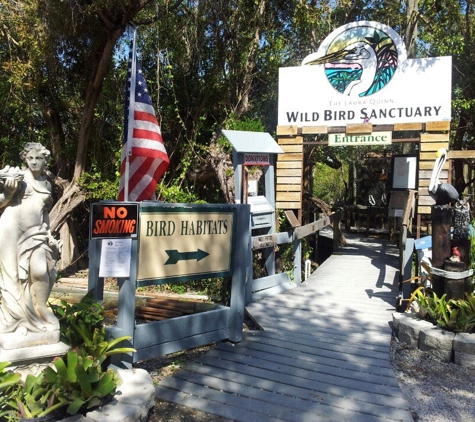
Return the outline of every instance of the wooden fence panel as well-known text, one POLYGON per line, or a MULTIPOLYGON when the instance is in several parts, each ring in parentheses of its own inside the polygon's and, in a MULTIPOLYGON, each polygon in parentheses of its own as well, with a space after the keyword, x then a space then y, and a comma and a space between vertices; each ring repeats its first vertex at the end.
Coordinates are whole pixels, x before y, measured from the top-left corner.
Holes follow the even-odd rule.
MULTIPOLYGON (((448 150, 449 142, 449 133, 421 133, 420 148, 419 173, 418 206, 418 214, 431 214, 431 206, 436 202, 429 196, 428 188, 438 149, 443 148, 448 150)), ((443 121, 441 125, 436 125, 437 122, 431 122, 434 124, 426 124, 427 130, 445 130, 446 125, 443 121)), ((445 164, 440 176, 440 180, 443 182, 447 182, 449 164, 448 165, 448 160, 445 164)))

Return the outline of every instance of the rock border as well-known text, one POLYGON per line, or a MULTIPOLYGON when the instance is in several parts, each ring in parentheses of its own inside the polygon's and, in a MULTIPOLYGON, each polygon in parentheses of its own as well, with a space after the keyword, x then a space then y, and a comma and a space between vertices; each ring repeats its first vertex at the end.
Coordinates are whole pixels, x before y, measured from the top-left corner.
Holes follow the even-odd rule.
POLYGON ((401 313, 395 312, 393 315, 393 330, 399 341, 413 348, 417 348, 430 354, 442 362, 452 362, 463 367, 471 368, 475 368, 475 334, 469 333, 454 333, 435 326, 429 322, 418 318, 415 314, 409 313, 401 313))

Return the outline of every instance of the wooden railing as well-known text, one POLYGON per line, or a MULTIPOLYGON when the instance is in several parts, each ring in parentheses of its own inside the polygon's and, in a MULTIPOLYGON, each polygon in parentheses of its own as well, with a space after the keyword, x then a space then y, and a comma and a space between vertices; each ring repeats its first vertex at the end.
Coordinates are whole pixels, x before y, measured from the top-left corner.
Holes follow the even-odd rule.
POLYGON ((264 297, 288 290, 301 284, 302 280, 302 244, 301 240, 306 237, 314 234, 325 227, 331 225, 333 228, 333 250, 337 252, 341 218, 343 213, 340 210, 328 216, 301 227, 297 227, 290 231, 268 235, 252 237, 252 244, 253 250, 263 249, 289 243, 293 245, 294 258, 293 273, 293 279, 291 279, 287 273, 280 273, 252 280, 248 283, 246 293, 246 303, 258 300, 264 297))

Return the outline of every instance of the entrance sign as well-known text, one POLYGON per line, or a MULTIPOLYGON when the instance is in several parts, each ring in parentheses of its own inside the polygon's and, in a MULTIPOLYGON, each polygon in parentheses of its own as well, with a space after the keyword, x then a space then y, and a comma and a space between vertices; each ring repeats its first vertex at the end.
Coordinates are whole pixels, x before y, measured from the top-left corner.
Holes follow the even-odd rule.
POLYGON ((209 277, 218 277, 231 275, 232 267, 233 239, 235 227, 235 208, 212 206, 206 206, 172 207, 164 205, 145 206, 141 209, 140 221, 139 251, 137 285, 142 286, 209 277))
POLYGON ((419 123, 434 121, 451 121, 451 57, 439 57, 420 59, 408 59, 403 41, 399 35, 389 27, 378 22, 360 21, 343 26, 332 32, 323 42, 318 51, 307 56, 299 67, 281 68, 279 74, 279 101, 278 122, 280 126, 294 125, 299 127, 320 125, 335 126, 367 122, 374 124, 419 123))
POLYGON ((392 143, 392 132, 376 132, 369 134, 350 134, 340 133, 328 134, 328 146, 349 146, 372 145, 386 145, 392 143))

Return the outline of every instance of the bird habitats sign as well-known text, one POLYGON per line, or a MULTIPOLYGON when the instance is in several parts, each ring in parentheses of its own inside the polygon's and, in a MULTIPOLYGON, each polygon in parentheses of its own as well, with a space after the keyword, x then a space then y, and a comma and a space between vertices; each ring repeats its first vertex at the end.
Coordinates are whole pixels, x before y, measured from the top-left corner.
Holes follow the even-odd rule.
POLYGON ((340 133, 328 134, 328 146, 348 146, 371 145, 387 145, 392 143, 392 132, 375 132, 368 134, 352 134, 340 133))
POLYGON ((418 59, 408 59, 404 44, 400 36, 390 27, 377 22, 361 21, 343 26, 332 32, 323 42, 317 52, 311 54, 304 58, 301 66, 281 68, 279 72, 279 93, 278 126, 342 126, 347 124, 368 122, 374 124, 421 123, 432 121, 449 121, 451 117, 451 57, 437 57, 418 59))
POLYGON ((142 286, 203 278, 229 276, 232 272, 232 258, 236 216, 236 209, 228 206, 201 205, 171 206, 167 204, 141 207, 140 219, 139 251, 137 285, 142 286))

